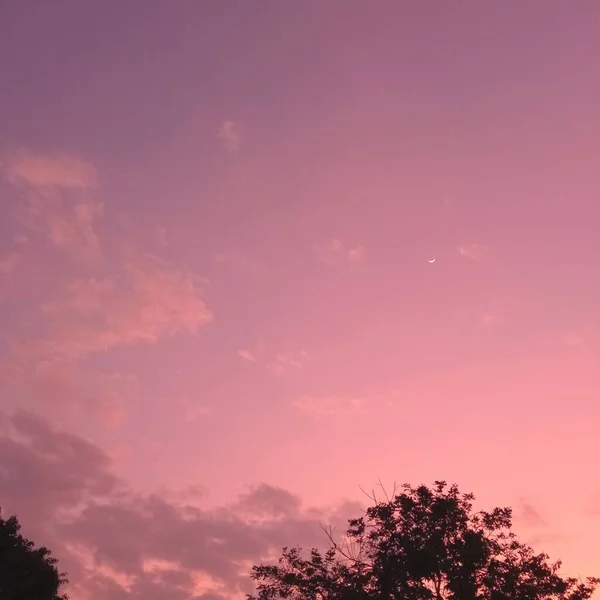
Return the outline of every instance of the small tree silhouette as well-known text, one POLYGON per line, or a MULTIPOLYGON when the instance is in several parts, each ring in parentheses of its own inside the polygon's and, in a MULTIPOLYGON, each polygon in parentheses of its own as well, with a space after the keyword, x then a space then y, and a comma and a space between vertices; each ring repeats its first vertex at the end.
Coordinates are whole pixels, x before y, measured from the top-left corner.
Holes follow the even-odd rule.
POLYGON ((13 516, 6 520, 2 519, 0 511, 0 600, 67 600, 67 594, 59 595, 59 588, 67 582, 66 573, 59 573, 56 567, 57 560, 51 556, 51 552, 46 547, 35 548, 34 543, 26 539, 19 533, 21 526, 17 518, 13 516))
POLYGON ((406 485, 381 501, 373 494, 368 496, 374 503, 363 517, 350 520, 344 542, 335 542, 331 529, 326 530, 331 545, 324 554, 313 548, 308 559, 302 557, 300 548, 284 549, 277 565, 254 566, 251 575, 257 586, 257 596, 248 595, 248 600, 272 600, 279 598, 304 600, 588 600, 600 580, 592 577, 584 581, 559 575, 560 562, 549 563, 547 554, 537 554, 528 546, 520 542, 511 530, 512 512, 510 508, 496 508, 491 511, 474 512, 472 506, 473 494, 460 494, 456 485, 449 486, 438 480, 431 489, 423 485, 416 488, 406 485))

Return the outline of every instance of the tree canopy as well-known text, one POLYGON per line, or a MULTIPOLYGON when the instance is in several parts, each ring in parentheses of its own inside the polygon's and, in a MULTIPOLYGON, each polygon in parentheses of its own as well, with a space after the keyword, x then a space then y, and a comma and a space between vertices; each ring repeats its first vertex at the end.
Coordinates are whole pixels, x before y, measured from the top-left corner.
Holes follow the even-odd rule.
POLYGON ((257 587, 257 596, 249 595, 247 600, 273 600, 277 598, 324 600, 586 600, 591 597, 600 579, 588 577, 585 581, 559 575, 560 562, 550 562, 546 553, 536 553, 512 532, 512 511, 508 507, 475 512, 472 503, 474 494, 461 494, 456 485, 448 486, 444 481, 436 481, 433 487, 404 485, 382 501, 372 496, 373 504, 362 517, 350 520, 344 541, 336 542, 330 529, 327 533, 330 547, 325 553, 313 548, 306 558, 300 548, 284 548, 278 564, 253 566, 251 576, 257 587))
POLYGON ((2 519, 0 511, 0 600, 66 600, 66 594, 59 595, 59 588, 67 582, 66 573, 59 573, 56 566, 57 560, 51 556, 51 552, 45 547, 35 548, 33 543, 22 536, 19 532, 21 527, 17 518, 13 516, 6 520, 2 519))

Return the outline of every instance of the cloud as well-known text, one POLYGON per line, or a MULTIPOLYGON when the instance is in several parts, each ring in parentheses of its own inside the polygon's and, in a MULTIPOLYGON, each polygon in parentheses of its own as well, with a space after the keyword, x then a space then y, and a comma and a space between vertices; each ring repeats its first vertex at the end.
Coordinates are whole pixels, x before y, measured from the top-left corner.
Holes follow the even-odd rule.
POLYGON ((86 263, 97 260, 101 257, 101 252, 99 239, 93 227, 94 221, 103 214, 103 204, 91 201, 76 203, 70 211, 61 211, 61 213, 50 215, 47 222, 48 238, 56 247, 68 251, 77 261, 86 263))
POLYGON ((250 259, 243 255, 233 252, 228 252, 226 253, 219 253, 214 256, 215 263, 223 264, 227 264, 236 266, 249 273, 256 273, 264 271, 266 267, 263 263, 250 259))
POLYGON ((229 120, 224 120, 219 129, 218 136, 224 149, 229 152, 235 153, 239 150, 241 142, 241 134, 239 125, 233 121, 229 120))
POLYGON ((4 510, 17 511, 25 523, 33 527, 44 527, 50 518, 59 520, 72 509, 93 498, 101 498, 118 491, 119 481, 109 472, 110 460, 99 448, 80 437, 67 433, 53 430, 46 421, 31 413, 24 411, 17 411, 8 422, 8 428, 0 436, 0 504, 4 510))
POLYGON ((580 348, 585 347, 586 343, 585 339, 581 336, 575 333, 569 333, 564 335, 563 340, 566 345, 572 348, 580 348))
POLYGON ((72 190, 96 186, 98 182, 97 172, 93 164, 68 154, 40 155, 24 149, 16 153, 8 162, 5 172, 7 180, 15 185, 24 184, 33 188, 46 188, 50 187, 70 189, 72 190))
POLYGON ((318 397, 314 397, 306 395, 302 395, 293 401, 292 405, 296 408, 310 415, 318 417, 345 414, 353 414, 359 412, 362 408, 364 404, 363 399, 359 398, 330 396, 318 397))
POLYGON ((248 362, 257 362, 258 358, 257 354, 252 351, 248 349, 241 349, 237 351, 237 355, 244 360, 248 362))
POLYGON ((73 364, 58 360, 41 360, 36 363, 32 376, 32 385, 36 398, 44 405, 49 406, 55 414, 62 416, 78 404, 81 387, 77 372, 73 364))
POLYGON ((13 361, 4 361, 0 360, 0 381, 7 383, 14 383, 18 382, 22 380, 26 374, 26 370, 24 367, 13 361))
POLYGON ((14 252, 12 252, 7 255, 3 257, 0 257, 0 275, 7 276, 11 274, 17 267, 21 260, 21 256, 14 252))
POLYGON ((109 456, 93 444, 80 437, 57 430, 35 415, 21 411, 4 420, 4 427, 0 434, 0 499, 5 515, 17 513, 26 536, 51 548, 61 568, 68 571, 70 583, 68 591, 72 598, 101 600, 118 598, 127 600, 169 597, 179 599, 222 596, 229 598, 252 591, 249 573, 251 565, 278 554, 283 546, 319 547, 327 541, 318 524, 319 520, 339 525, 358 513, 358 507, 350 502, 329 508, 305 508, 299 498, 285 490, 262 483, 253 486, 226 505, 204 510, 187 501, 205 490, 197 488, 190 494, 138 493, 113 474, 113 465, 109 456))
POLYGON ((197 403, 197 401, 192 401, 188 399, 185 399, 180 403, 184 420, 189 423, 193 423, 212 414, 212 410, 207 406, 197 403))
POLYGON ((506 323, 506 317, 498 313, 490 312, 483 312, 479 317, 480 322, 484 327, 491 328, 502 326, 506 323))
POLYGON ((458 247, 458 253, 462 256, 470 259, 476 261, 481 261, 490 249, 487 246, 475 243, 468 245, 458 247))
POLYGON ((169 337, 179 333, 194 333, 202 326, 212 321, 212 314, 205 303, 196 276, 186 271, 145 261, 125 263, 120 277, 98 279, 92 278, 78 278, 68 286, 64 297, 58 301, 46 304, 43 309, 49 321, 48 326, 50 335, 45 338, 21 344, 19 348, 21 356, 38 357, 42 355, 51 355, 66 359, 77 359, 90 353, 107 350, 118 345, 129 345, 144 342, 154 342, 163 337, 169 337))
POLYGON ((127 414, 118 392, 115 389, 103 395, 96 395, 89 398, 86 404, 87 412, 94 422, 107 430, 116 430, 121 428, 125 423, 127 414))
POLYGON ((31 393, 40 412, 45 415, 50 415, 59 421, 82 415, 88 418, 95 427, 106 430, 116 430, 123 426, 127 418, 126 403, 137 396, 137 376, 130 374, 93 372, 85 369, 75 362, 54 357, 37 361, 32 369, 21 368, 20 378, 16 381, 25 385, 24 390, 31 393))
POLYGON ((364 245, 359 245, 349 248, 345 247, 343 243, 338 239, 333 239, 325 243, 317 243, 313 244, 313 250, 318 261, 328 266, 334 266, 346 262, 356 263, 364 260, 367 253, 364 245))
POLYGON ((352 262, 358 262, 363 260, 366 256, 366 251, 365 246, 359 245, 355 247, 348 250, 348 259, 352 262))
MULTIPOLYGON (((89 197, 89 193, 98 185, 97 171, 91 163, 67 154, 45 155, 36 154, 22 149, 9 160, 5 172, 6 179, 22 191, 23 199, 19 207, 19 214, 21 222, 32 231, 43 235, 56 247, 68 253, 77 262, 87 263, 99 260, 101 256, 100 241, 94 229, 95 222, 103 213, 104 204, 89 197)), ((22 235, 18 237, 21 244, 26 238, 22 235)))
POLYGON ((158 245, 163 248, 169 246, 168 233, 167 228, 162 226, 157 226, 154 231, 154 238, 158 245))
POLYGON ((259 362, 262 358, 265 352, 265 345, 263 341, 259 341, 251 348, 242 348, 237 350, 236 354, 243 360, 247 362, 254 363, 259 362))
POLYGON ((273 359, 265 358, 265 347, 264 343, 259 343, 253 348, 248 348, 240 349, 235 353, 243 360, 251 363, 255 363, 263 361, 268 370, 278 374, 282 374, 291 370, 295 370, 300 369, 302 365, 301 360, 307 357, 307 353, 303 350, 297 355, 278 353, 273 359))
POLYGON ((250 486, 249 491, 241 495, 236 505, 236 509, 243 515, 247 517, 261 517, 271 519, 280 519, 286 517, 291 517, 299 512, 301 508, 301 502, 298 497, 284 489, 261 483, 261 484, 250 486))
POLYGON ((277 354, 274 360, 267 365, 270 371, 280 374, 293 370, 297 370, 301 368, 302 364, 299 357, 304 358, 308 355, 303 350, 298 358, 284 354, 277 354))
POLYGON ((514 520, 515 524, 524 529, 527 533, 523 538, 526 543, 534 547, 542 546, 549 543, 553 543, 564 538, 564 534, 550 529, 547 521, 540 512, 540 511, 524 498, 520 498, 519 502, 514 513, 514 520))
POLYGON ((520 522, 525 526, 535 528, 540 527, 546 527, 547 523, 538 510, 525 499, 521 497, 518 508, 514 519, 520 522))

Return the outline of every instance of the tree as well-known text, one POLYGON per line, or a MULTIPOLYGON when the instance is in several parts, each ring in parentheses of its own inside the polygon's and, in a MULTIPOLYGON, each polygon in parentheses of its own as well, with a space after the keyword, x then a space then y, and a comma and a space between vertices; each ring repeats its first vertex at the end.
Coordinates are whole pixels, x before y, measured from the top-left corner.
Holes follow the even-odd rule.
POLYGON ((59 573, 56 566, 57 560, 51 556, 51 552, 46 547, 35 548, 34 543, 26 539, 19 533, 21 526, 17 518, 13 516, 6 520, 2 519, 0 511, 0 600, 67 600, 66 594, 59 595, 59 588, 67 582, 66 573, 59 573))
POLYGON ((600 580, 592 577, 584 581, 559 575, 560 562, 549 563, 546 553, 537 554, 511 531, 512 513, 511 508, 496 508, 491 511, 473 512, 473 494, 460 494, 456 485, 448 486, 444 481, 436 481, 432 488, 422 485, 416 488, 406 485, 381 501, 373 494, 370 498, 375 504, 366 510, 365 516, 350 520, 344 542, 335 542, 332 529, 326 530, 330 547, 325 553, 313 549, 305 559, 300 548, 284 548, 278 564, 254 566, 251 575, 257 586, 257 596, 248 595, 248 600, 273 600, 279 597, 300 600, 588 600, 600 580))

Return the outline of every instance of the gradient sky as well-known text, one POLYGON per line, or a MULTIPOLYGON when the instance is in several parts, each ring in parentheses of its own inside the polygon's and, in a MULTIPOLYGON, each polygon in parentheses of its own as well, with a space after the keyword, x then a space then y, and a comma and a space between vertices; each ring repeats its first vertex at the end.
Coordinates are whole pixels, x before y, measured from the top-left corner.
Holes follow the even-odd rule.
POLYGON ((3 414, 0 436, 0 501, 5 513, 19 513, 26 534, 50 546, 71 575, 73 599, 233 598, 247 589, 247 568, 287 544, 318 544, 317 514, 344 521, 365 499, 357 486, 447 480, 475 493, 481 506, 512 505, 519 534, 576 574, 599 575, 600 485, 593 475, 600 451, 600 238, 599 113, 600 4, 596 0, 507 2, 192 0, 32 0, 3 0, 0 4, 0 382, 3 414))

